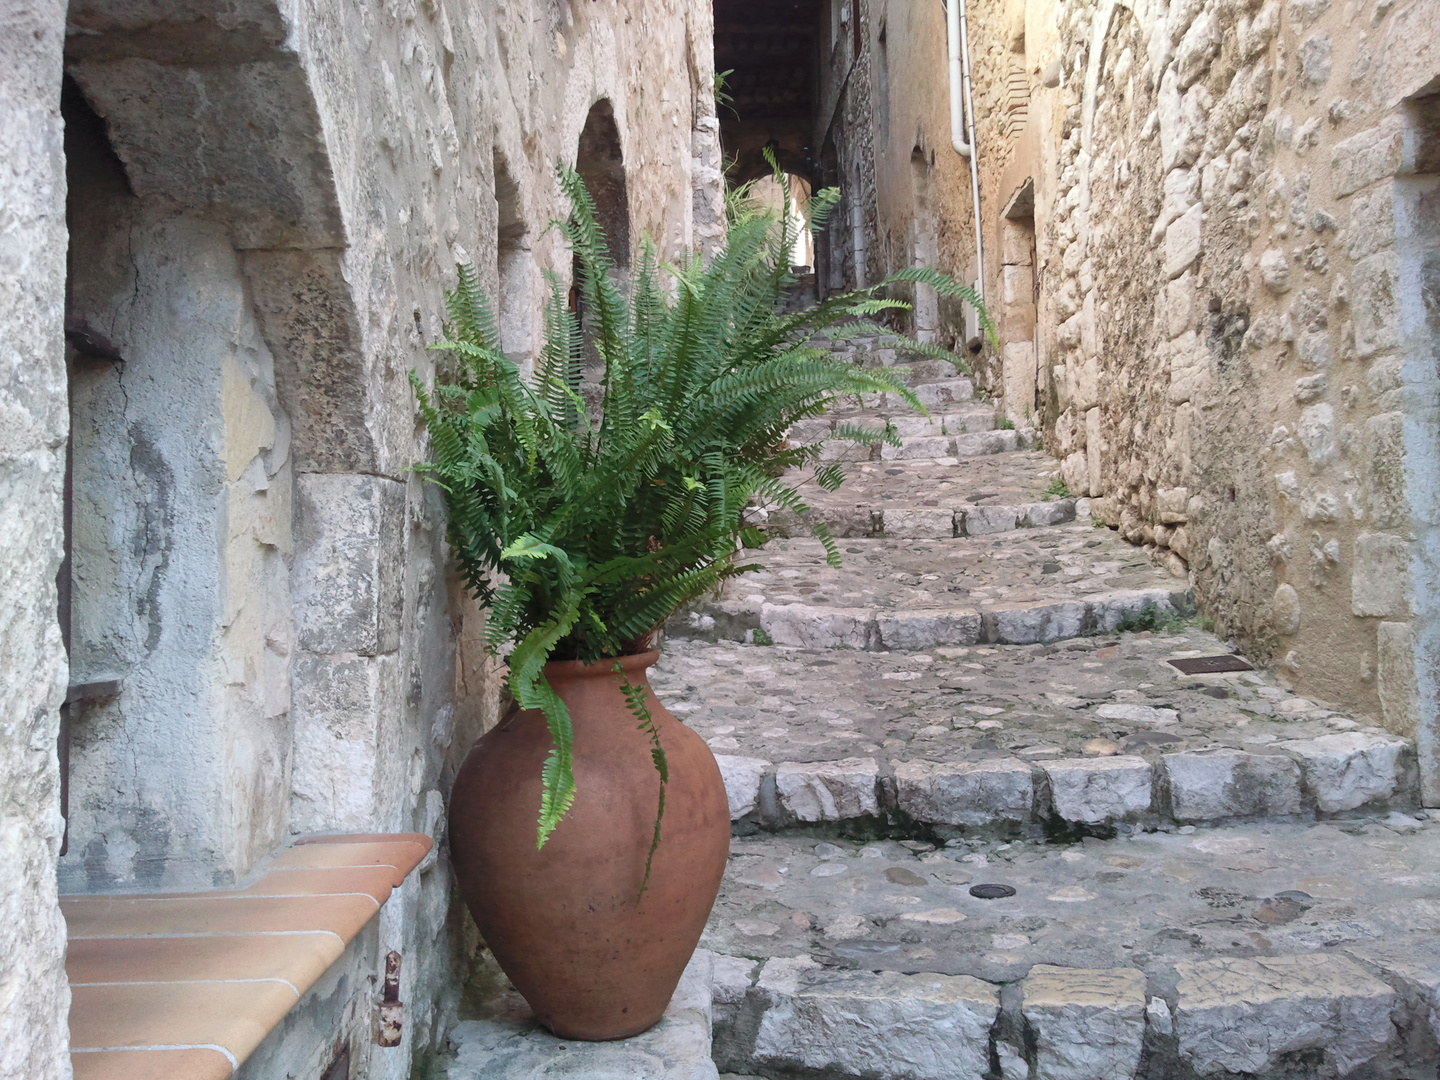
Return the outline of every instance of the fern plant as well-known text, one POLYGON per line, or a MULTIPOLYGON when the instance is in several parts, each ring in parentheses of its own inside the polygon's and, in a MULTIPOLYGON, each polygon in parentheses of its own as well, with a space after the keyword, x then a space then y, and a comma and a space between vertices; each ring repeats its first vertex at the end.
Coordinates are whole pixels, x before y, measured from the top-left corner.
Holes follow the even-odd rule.
MULTIPOLYGON (((870 289, 833 296, 806 312, 780 314, 794 233, 784 220, 754 205, 733 204, 726 244, 711 258, 661 268, 647 239, 628 285, 619 282, 590 197, 576 172, 562 168, 560 183, 574 210, 569 222, 555 223, 577 256, 585 326, 568 307, 565 284, 550 274, 543 347, 529 379, 501 352, 496 321, 471 265, 458 266, 456 288, 447 295, 448 327, 440 348, 454 357, 432 391, 410 374, 430 440, 430 459, 418 468, 444 490, 449 512, 448 536, 469 589, 490 608, 485 643, 496 654, 509 650, 509 689, 519 706, 543 712, 554 744, 544 767, 536 846, 541 848, 574 800, 572 717, 543 674, 547 660, 597 661, 644 652, 668 615, 730 576, 755 568, 737 560, 737 553, 764 540, 746 521, 745 509, 756 500, 806 515, 804 500, 783 472, 818 461, 821 446, 789 447, 785 436, 796 420, 818 415, 843 395, 886 393, 925 411, 894 371, 843 363, 811 341, 818 332, 854 333, 855 320, 907 305, 875 295, 894 280, 924 281, 942 294, 978 301, 972 292, 936 271, 910 268, 870 289), (599 357, 603 398, 593 416, 574 387, 584 354, 599 357)), ((656 841, 664 803, 665 759, 642 695, 626 694, 651 741, 661 785, 656 841)), ((896 443, 895 433, 851 425, 835 435, 854 444, 896 443)), ((810 227, 819 227, 839 199, 832 189, 812 198, 810 227)), ((845 479, 842 465, 820 467, 815 481, 832 491, 845 479)), ((822 524, 815 531, 832 565, 840 563, 836 545, 822 524)), ((916 352, 953 358, 938 347, 915 345, 916 352)))

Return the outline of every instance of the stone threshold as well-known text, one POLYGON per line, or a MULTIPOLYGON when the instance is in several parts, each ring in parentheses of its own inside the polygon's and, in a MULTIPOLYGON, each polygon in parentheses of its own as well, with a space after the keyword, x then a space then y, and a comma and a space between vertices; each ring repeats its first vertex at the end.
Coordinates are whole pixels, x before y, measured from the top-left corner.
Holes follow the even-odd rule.
POLYGON ((1107 591, 1071 599, 985 604, 972 608, 918 608, 898 609, 834 607, 795 603, 778 604, 745 600, 713 600, 673 616, 666 626, 667 636, 715 641, 754 642, 758 628, 776 645, 813 649, 920 650, 949 645, 1049 643, 1082 636, 1113 633, 1129 619, 1151 612, 1160 617, 1187 618, 1195 612, 1189 590, 1148 588, 1107 591))
POLYGON ((59 902, 68 926, 66 969, 71 991, 70 1038, 75 1080, 227 1080, 335 961, 433 847, 429 837, 419 834, 357 834, 308 836, 270 860, 253 883, 243 888, 192 893, 64 895, 59 902))

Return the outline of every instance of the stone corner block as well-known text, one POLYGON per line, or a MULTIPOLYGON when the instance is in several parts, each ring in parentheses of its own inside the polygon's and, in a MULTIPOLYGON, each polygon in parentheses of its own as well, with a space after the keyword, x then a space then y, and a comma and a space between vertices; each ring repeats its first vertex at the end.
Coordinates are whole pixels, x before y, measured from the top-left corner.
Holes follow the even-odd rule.
POLYGON ((1032 968, 1023 983, 1023 1016, 1036 1038, 1036 1075, 1056 1080, 1121 1080, 1135 1076, 1139 1067, 1145 1032, 1147 1002, 1145 973, 1133 968, 1097 969, 1068 968, 1041 964, 1032 968))
POLYGON ((776 790, 781 808, 796 819, 803 822, 836 821, 878 814, 877 786, 880 771, 874 758, 852 758, 831 762, 809 763, 781 763, 776 768, 776 790))
POLYGON ((1056 815, 1067 821, 1092 824, 1143 814, 1151 808, 1153 794, 1152 768, 1146 759, 1136 756, 1045 760, 1037 763, 1049 779, 1056 815))
POLYGON ((933 824, 979 826, 1026 821, 1032 815, 1034 796, 1031 765, 1016 758, 999 758, 980 761, 946 763, 906 762, 897 764, 894 769, 899 809, 917 821, 933 824))
POLYGON ((296 479, 296 550, 292 586, 296 616, 296 641, 301 650, 322 654, 353 653, 369 656, 398 650, 403 598, 405 484, 375 475, 301 473, 296 479))
POLYGON ((1000 1009, 999 989, 974 977, 819 969, 807 956, 793 961, 768 960, 758 982, 769 998, 769 1006, 759 1019, 753 1060, 770 1068, 824 1070, 830 1075, 904 1077, 908 1080, 980 1080, 989 1070, 990 1033, 1000 1009))
POLYGON ((715 754, 715 759, 720 769, 727 795, 731 820, 738 820, 754 810, 759 802, 761 784, 765 774, 772 767, 769 761, 750 757, 715 754))
POLYGON ((1286 816, 1300 813, 1302 809, 1300 769, 1295 760, 1283 755, 1262 755, 1224 748, 1167 754, 1163 758, 1169 783, 1173 814, 1178 821, 1193 822, 1245 817, 1286 816))
POLYGON ((1293 740, 1279 743, 1278 747, 1290 753, 1299 761, 1305 786, 1322 812, 1330 813, 1354 809, 1370 803, 1384 803, 1404 794, 1400 790, 1404 773, 1403 760, 1410 748, 1409 741, 1392 736, 1355 731, 1320 736, 1310 740, 1293 740))
POLYGON ((976 610, 959 609, 948 611, 923 611, 903 610, 877 613, 876 620, 880 642, 885 648, 900 650, 921 650, 940 645, 973 645, 981 640, 983 631, 981 614, 976 610))
POLYGON ((1378 1056, 1393 1034, 1390 1016, 1395 992, 1352 961, 1334 955, 1308 954, 1250 958, 1232 957, 1176 964, 1179 994, 1175 1022, 1180 1057, 1202 1077, 1229 1073, 1260 1074, 1275 1064, 1282 1055, 1303 1050, 1324 1049, 1342 1076, 1378 1056))
POLYGON ((845 648, 866 649, 875 615, 868 609, 833 608, 794 603, 782 605, 766 603, 761 605, 760 624, 775 644, 807 648, 845 648))

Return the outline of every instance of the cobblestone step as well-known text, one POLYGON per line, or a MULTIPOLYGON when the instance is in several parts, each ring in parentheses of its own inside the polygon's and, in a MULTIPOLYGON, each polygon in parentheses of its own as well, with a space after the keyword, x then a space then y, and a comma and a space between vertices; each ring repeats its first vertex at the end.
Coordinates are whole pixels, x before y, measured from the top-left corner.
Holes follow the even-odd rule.
MULTIPOLYGON (((951 463, 928 461, 861 462, 847 468, 846 482, 836 491, 827 491, 813 483, 811 470, 798 471, 790 477, 799 487, 815 520, 823 521, 837 537, 887 536, 900 539, 945 538, 966 534, 968 525, 979 533, 1066 522, 1087 515, 1089 503, 1056 491, 1057 465, 1041 451, 1020 451, 971 459, 959 470, 951 463), (995 507, 1015 508, 1012 515, 995 507)), ((810 535, 809 525, 788 512, 772 510, 756 516, 772 534, 784 537, 810 535)))
POLYGON ((1295 820, 1408 810, 1419 805, 1413 745, 1359 718, 1292 694, 1264 670, 1185 677, 1170 659, 1227 653, 1223 643, 1193 625, 1171 633, 1144 632, 1070 641, 1061 646, 1000 646, 875 653, 668 641, 651 679, 666 708, 705 738, 721 763, 734 819, 742 829, 828 828, 897 836, 952 838, 980 833, 1039 838, 1232 820, 1295 820))
POLYGON ((959 510, 948 508, 885 509, 879 523, 868 506, 852 516, 834 514, 831 527, 844 538, 842 568, 828 567, 819 541, 806 537, 771 540, 753 556, 765 569, 728 581, 719 594, 675 615, 666 626, 670 636, 742 641, 762 640, 807 648, 911 649, 983 643, 1028 644, 1110 632, 1141 619, 1173 618, 1191 611, 1188 583, 1165 572, 1113 534, 1080 521, 1063 524, 1074 504, 1065 500, 1019 506, 975 506, 964 510, 964 528, 982 533, 951 539, 868 539, 855 536, 864 529, 934 537, 955 528, 959 510), (1053 527, 1015 529, 1021 521, 1032 526, 1057 521, 1053 527))
POLYGON ((1440 1059, 1436 997, 1440 987, 1439 827, 1420 813, 1363 822, 1253 825, 1134 834, 1070 845, 1022 842, 905 843, 776 836, 736 837, 722 891, 702 944, 713 951, 713 1054, 720 1068, 742 1076, 814 1075, 899 1080, 1059 1077, 1080 1080, 1201 1077, 1429 1077, 1440 1059), (982 900, 969 890, 979 884, 1005 885, 1014 895, 982 900))

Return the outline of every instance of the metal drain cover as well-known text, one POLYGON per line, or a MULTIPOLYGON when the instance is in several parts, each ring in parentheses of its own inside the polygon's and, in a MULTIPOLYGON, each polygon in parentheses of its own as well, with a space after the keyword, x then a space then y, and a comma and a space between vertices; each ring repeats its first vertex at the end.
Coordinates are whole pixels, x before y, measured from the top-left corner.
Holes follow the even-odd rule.
POLYGON ((1010 897, 1016 895, 1016 888, 1007 885, 1006 884, 977 884, 970 887, 969 892, 971 896, 981 899, 994 899, 1010 897))
POLYGON ((1212 673, 1237 672, 1254 670, 1251 664, 1240 657, 1232 655, 1172 659, 1167 661, 1185 675, 1194 675, 1212 673))

